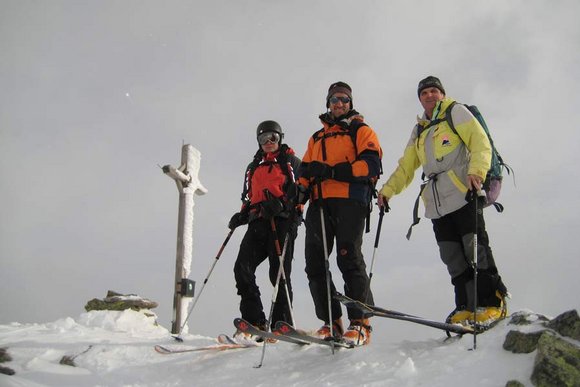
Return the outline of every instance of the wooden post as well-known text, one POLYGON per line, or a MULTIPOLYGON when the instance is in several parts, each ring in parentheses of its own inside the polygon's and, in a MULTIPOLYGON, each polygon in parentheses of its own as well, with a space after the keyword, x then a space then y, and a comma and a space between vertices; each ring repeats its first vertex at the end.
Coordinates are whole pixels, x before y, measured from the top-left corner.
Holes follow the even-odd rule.
POLYGON ((194 202, 193 197, 194 193, 200 195, 207 193, 207 189, 200 183, 198 175, 200 167, 200 152, 191 145, 187 144, 182 147, 181 167, 177 168, 167 165, 162 168, 164 173, 175 181, 179 192, 179 204, 177 242, 173 307, 172 334, 181 334, 185 327, 184 315, 183 311, 187 309, 193 295, 194 282, 188 279, 190 274, 193 248, 193 212, 194 202))

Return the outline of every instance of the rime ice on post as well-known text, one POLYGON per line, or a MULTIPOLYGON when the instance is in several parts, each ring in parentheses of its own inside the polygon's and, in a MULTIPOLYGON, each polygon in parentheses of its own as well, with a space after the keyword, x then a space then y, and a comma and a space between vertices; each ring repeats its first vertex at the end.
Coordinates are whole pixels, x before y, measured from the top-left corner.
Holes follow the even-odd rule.
POLYGON ((181 166, 177 168, 167 165, 162 168, 164 173, 175 181, 179 192, 179 208, 175 280, 175 287, 173 309, 172 334, 180 334, 188 329, 184 325, 184 315, 182 311, 187 310, 194 290, 194 282, 188 279, 191 270, 193 239, 193 222, 194 216, 193 212, 194 202, 193 197, 194 193, 200 195, 207 193, 207 189, 201 184, 198 176, 201 156, 199 151, 187 143, 182 148, 181 166))

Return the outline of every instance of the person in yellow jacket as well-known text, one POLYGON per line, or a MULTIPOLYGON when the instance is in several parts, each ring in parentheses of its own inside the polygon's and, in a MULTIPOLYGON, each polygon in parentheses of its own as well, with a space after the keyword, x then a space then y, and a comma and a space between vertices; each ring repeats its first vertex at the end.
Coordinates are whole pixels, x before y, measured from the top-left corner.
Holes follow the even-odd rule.
POLYGON ((422 167, 426 182, 422 185, 421 194, 425 207, 425 216, 431 219, 441 258, 448 270, 455 292, 455 309, 447 320, 453 323, 473 323, 475 299, 473 260, 474 233, 477 232, 478 249, 477 254, 477 303, 478 309, 475 316, 479 324, 486 324, 501 318, 505 311, 503 303, 507 290, 499 275, 491 249, 482 211, 483 203, 479 204, 477 215, 475 211, 476 201, 484 198, 469 199, 469 193, 480 191, 491 162, 492 148, 486 133, 475 117, 462 104, 453 104, 454 100, 446 96, 442 83, 435 76, 429 76, 419 82, 417 95, 424 110, 423 116, 419 117, 398 165, 379 192, 379 206, 386 205, 393 196, 403 191, 412 182, 416 168, 422 167), (457 133, 452 130, 445 117, 450 114, 457 133))
POLYGON ((352 90, 345 82, 335 82, 329 88, 326 99, 327 112, 319 116, 324 127, 311 136, 298 173, 300 186, 310 192, 310 202, 305 219, 306 231, 305 249, 306 271, 317 317, 325 323, 317 332, 320 338, 329 338, 331 334, 359 346, 369 343, 371 329, 368 318, 360 311, 353 308, 347 308, 350 325, 343 335, 341 304, 332 298, 329 314, 327 285, 333 295, 335 288, 332 278, 327 284, 326 254, 330 254, 336 239, 337 264, 342 274, 346 295, 357 300, 373 304, 373 298, 368 285, 369 280, 361 248, 365 224, 376 180, 380 174, 382 153, 377 135, 362 119, 358 112, 353 109, 352 90), (321 215, 325 218, 322 224, 321 215))

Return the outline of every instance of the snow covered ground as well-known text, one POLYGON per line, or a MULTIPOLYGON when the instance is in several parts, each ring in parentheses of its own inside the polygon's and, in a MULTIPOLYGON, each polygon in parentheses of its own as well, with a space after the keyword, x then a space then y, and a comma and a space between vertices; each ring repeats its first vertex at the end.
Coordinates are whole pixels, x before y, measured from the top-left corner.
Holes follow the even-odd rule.
MULTIPOLYGON (((337 350, 333 356, 329 348, 314 345, 302 347, 282 342, 267 346, 265 360, 262 368, 254 368, 260 361, 261 347, 218 352, 208 351, 166 355, 159 354, 153 349, 156 344, 172 346, 195 347, 216 343, 214 338, 191 334, 184 336, 184 343, 177 343, 166 328, 152 325, 152 320, 137 312, 92 311, 81 315, 76 319, 68 317, 50 323, 36 324, 13 323, 0 326, 0 348, 6 348, 13 361, 1 364, 15 370, 14 376, 0 375, 0 386, 227 386, 483 386, 504 386, 507 381, 516 379, 529 386, 535 352, 527 355, 513 354, 502 349, 505 334, 516 327, 508 325, 509 317, 490 331, 477 337, 477 350, 472 350, 473 336, 466 336, 459 340, 444 343, 445 333, 433 329, 433 338, 425 340, 402 336, 399 341, 383 342, 383 338, 389 334, 388 326, 402 322, 376 318, 372 344, 365 347, 337 350), (58 364, 64 356, 74 357, 76 367, 58 364)), ((431 329, 417 325, 417 330, 431 329)))

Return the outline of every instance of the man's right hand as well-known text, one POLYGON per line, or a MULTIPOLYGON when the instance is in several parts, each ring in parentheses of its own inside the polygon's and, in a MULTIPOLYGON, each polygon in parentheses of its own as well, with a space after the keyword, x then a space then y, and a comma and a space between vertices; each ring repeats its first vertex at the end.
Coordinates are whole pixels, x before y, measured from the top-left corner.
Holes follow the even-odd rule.
POLYGON ((311 178, 316 178, 325 180, 326 179, 332 178, 333 174, 333 169, 327 164, 316 161, 311 161, 308 166, 304 177, 311 178))

